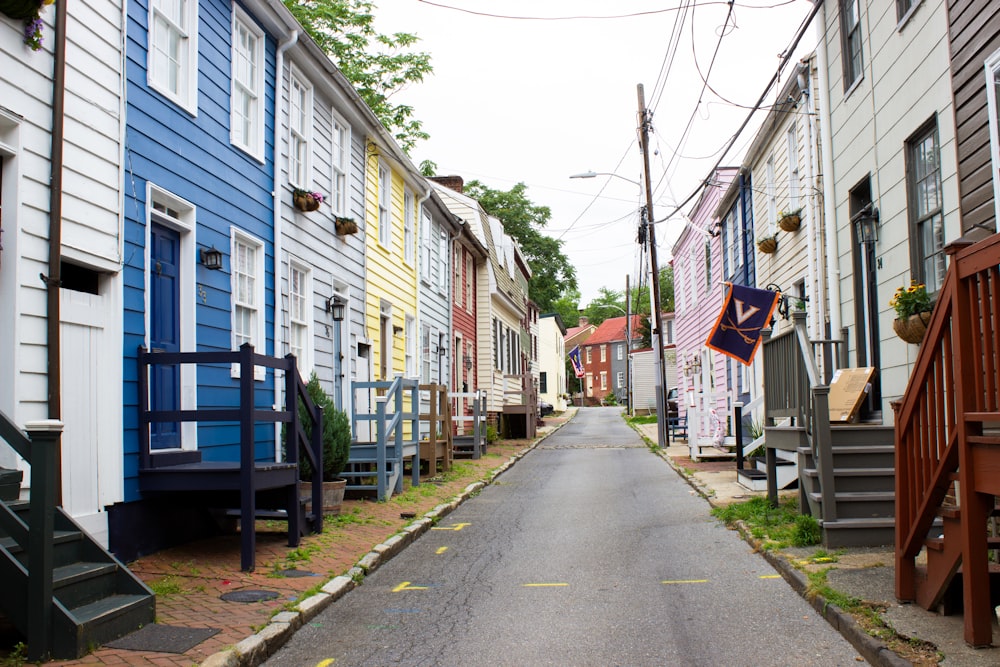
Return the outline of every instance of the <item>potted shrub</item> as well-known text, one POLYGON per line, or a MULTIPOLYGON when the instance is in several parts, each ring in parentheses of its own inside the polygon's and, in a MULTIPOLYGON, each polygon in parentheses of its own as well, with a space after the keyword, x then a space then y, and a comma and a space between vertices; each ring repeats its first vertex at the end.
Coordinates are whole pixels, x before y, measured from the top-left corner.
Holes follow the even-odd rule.
POLYGON ((784 232, 793 232, 799 230, 801 223, 801 217, 802 207, 794 209, 780 212, 779 214, 778 225, 784 232))
MULTIPOLYGON (((323 509, 325 514, 338 514, 344 495, 346 480, 339 477, 349 459, 351 439, 349 418, 345 412, 336 408, 332 400, 323 389, 314 371, 307 385, 307 392, 314 403, 323 409, 323 509)), ((307 458, 300 454, 299 460, 300 474, 300 493, 307 501, 311 500, 311 483, 312 469, 307 458)), ((311 437, 311 428, 304 406, 299 404, 299 415, 308 437, 311 437)))
POLYGON ((293 189, 293 202, 296 208, 304 212, 316 211, 324 200, 324 196, 318 192, 313 192, 298 188, 293 189))
POLYGON ((757 247, 762 253, 769 254, 775 252, 777 248, 777 241, 774 234, 766 234, 757 238, 757 247))
POLYGON ((893 322, 893 329, 900 338, 911 344, 919 344, 922 340, 931 316, 934 302, 926 290, 926 286, 911 280, 911 285, 907 287, 899 287, 889 302, 896 312, 896 318, 893 322))

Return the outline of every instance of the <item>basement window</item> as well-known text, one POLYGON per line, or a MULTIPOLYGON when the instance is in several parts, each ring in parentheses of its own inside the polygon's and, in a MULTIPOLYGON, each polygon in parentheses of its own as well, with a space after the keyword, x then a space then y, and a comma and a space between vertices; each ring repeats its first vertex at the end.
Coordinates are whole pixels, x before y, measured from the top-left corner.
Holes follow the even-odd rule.
POLYGON ((99 294, 99 284, 100 276, 99 272, 63 261, 60 266, 61 287, 68 290, 97 295, 99 294))

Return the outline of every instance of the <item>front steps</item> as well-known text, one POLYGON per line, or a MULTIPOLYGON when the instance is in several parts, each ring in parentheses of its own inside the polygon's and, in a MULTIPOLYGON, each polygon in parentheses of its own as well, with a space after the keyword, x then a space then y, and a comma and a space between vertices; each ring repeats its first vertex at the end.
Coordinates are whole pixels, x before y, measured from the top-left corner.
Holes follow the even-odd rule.
MULTIPOLYGON (((74 659, 85 655, 93 646, 102 644, 134 631, 155 620, 155 598, 152 592, 119 561, 102 547, 57 507, 55 511, 53 561, 52 658, 74 659)), ((27 638, 28 632, 28 553, 17 544, 13 538, 0 531, 0 578, 4 583, 4 594, 0 596, 0 608, 18 631, 27 638)), ((22 521, 28 522, 28 503, 19 501, 4 504, 22 521)))

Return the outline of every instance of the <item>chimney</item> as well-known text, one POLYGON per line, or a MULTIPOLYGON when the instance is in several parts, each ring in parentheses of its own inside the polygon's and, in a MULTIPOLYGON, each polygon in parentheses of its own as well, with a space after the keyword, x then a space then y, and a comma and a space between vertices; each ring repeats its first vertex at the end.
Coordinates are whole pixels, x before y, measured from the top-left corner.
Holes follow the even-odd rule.
POLYGON ((428 177, 428 180, 436 182, 459 193, 463 193, 464 187, 464 181, 461 176, 453 175, 448 176, 438 176, 428 177))
POLYGON ((581 315, 579 318, 579 322, 578 326, 587 326, 589 323, 589 318, 586 316, 581 315))

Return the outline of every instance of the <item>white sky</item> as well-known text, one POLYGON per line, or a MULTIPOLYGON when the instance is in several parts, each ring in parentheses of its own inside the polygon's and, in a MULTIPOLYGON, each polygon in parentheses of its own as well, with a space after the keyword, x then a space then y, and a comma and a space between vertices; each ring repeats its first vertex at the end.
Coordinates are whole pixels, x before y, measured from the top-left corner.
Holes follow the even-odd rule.
MULTIPOLYGON (((553 216, 545 233, 564 241, 563 250, 576 268, 583 307, 604 287, 622 292, 628 274, 634 287, 639 269, 639 247, 635 241, 643 195, 639 187, 619 178, 569 179, 569 175, 589 171, 616 173, 626 179, 641 182, 643 164, 637 137, 637 84, 643 84, 647 109, 652 110, 651 179, 654 186, 654 216, 658 221, 698 188, 749 111, 723 101, 704 86, 692 59, 692 50, 711 87, 725 99, 751 108, 777 70, 779 59, 813 5, 810 0, 738 0, 727 30, 723 31, 729 4, 718 0, 432 0, 376 0, 376 29, 381 33, 410 32, 422 39, 414 49, 431 53, 434 75, 393 98, 411 105, 431 137, 410 152, 415 165, 426 159, 436 162, 438 175, 456 174, 503 191, 522 181, 533 204, 549 206, 553 216), (602 17, 598 19, 524 20, 497 17, 602 17), (670 58, 672 35, 682 19, 674 55, 670 58), (710 65, 721 32, 725 33, 714 65, 710 65), (675 8, 694 5, 685 12, 675 8)), ((684 223, 674 220, 657 225, 658 259, 662 268, 670 258, 670 247, 684 223)), ((737 165, 763 115, 760 111, 722 163, 737 165)), ((815 45, 815 27, 809 27, 795 57, 801 57, 815 45)), ((793 60, 779 78, 785 80, 793 60)))

